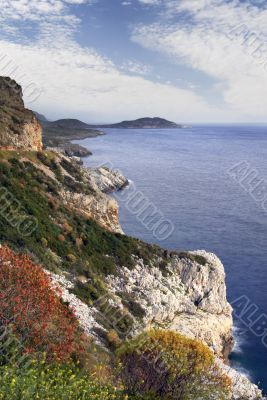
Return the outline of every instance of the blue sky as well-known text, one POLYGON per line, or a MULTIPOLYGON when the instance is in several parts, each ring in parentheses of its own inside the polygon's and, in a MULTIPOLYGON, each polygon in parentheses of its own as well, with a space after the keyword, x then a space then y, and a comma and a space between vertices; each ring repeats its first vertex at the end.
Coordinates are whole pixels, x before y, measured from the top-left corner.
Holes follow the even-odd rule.
POLYGON ((266 1, 260 0, 90 0, 0 0, 0 74, 10 75, 23 85, 26 105, 46 115, 51 119, 70 117, 79 118, 87 122, 110 122, 147 116, 159 116, 183 123, 206 122, 267 122, 267 18, 266 1))

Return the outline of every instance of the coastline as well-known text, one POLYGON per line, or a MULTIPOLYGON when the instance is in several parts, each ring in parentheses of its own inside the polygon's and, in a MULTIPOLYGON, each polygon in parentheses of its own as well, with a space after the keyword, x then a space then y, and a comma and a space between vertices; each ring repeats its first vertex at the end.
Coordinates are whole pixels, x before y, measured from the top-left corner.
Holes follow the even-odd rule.
MULTIPOLYGON (((249 374, 244 374, 244 372, 239 369, 235 369, 233 365, 231 368, 231 360, 228 359, 230 355, 233 350, 235 343, 234 326, 233 329, 233 335, 234 339, 229 340, 225 342, 224 350, 223 351, 225 366, 225 368, 229 367, 230 372, 231 370, 231 375, 235 377, 236 380, 238 380, 242 381, 242 385, 246 387, 246 390, 250 390, 248 389, 251 388, 252 392, 256 393, 257 395, 258 396, 259 394, 257 387, 257 386, 252 383, 249 378, 249 374)), ((254 400, 256 397, 249 397, 249 398, 254 400)), ((265 397, 257 397, 257 398, 264 398, 265 400, 265 397)), ((241 390, 240 386, 238 390, 241 390)))
POLYGON ((56 128, 54 127, 50 128, 48 124, 42 123, 43 135, 43 143, 46 148, 55 148, 59 151, 68 156, 74 156, 82 158, 92 155, 91 151, 85 147, 79 144, 72 143, 72 141, 77 140, 83 140, 100 136, 106 135, 106 133, 101 130, 93 129, 70 129, 56 128))

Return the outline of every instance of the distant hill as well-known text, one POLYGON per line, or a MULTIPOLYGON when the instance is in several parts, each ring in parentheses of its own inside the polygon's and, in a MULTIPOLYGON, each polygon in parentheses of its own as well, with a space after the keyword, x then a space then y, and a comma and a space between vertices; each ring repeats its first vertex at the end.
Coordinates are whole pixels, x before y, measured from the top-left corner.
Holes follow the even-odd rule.
POLYGON ((42 122, 49 122, 44 115, 39 113, 35 111, 34 112, 34 113, 39 121, 42 122))
POLYGON ((51 147, 55 147, 57 146, 62 147, 68 144, 68 149, 72 140, 78 140, 97 136, 103 134, 99 129, 104 128, 133 129, 180 129, 185 127, 184 125, 178 124, 159 117, 149 118, 150 117, 136 119, 131 121, 124 121, 112 124, 102 124, 98 125, 86 123, 77 119, 61 119, 54 121, 50 121, 42 114, 35 112, 35 114, 41 123, 43 130, 43 140, 45 145, 51 147))
MULTIPOLYGON (((74 137, 69 140, 82 139, 84 135, 80 138, 81 131, 85 130, 87 135, 93 128, 94 132, 94 137, 97 128, 109 128, 132 129, 180 129, 186 126, 158 117, 151 118, 149 117, 141 118, 134 120, 128 120, 117 123, 111 124, 88 124, 77 119, 61 119, 54 121, 48 121, 44 115, 34 112, 42 125, 44 130, 44 134, 50 132, 49 136, 53 136, 57 132, 59 136, 65 136, 62 131, 66 132, 66 136, 73 136, 70 132, 74 133, 74 137), (74 131, 77 130, 78 137, 76 137, 74 131)), ((85 136, 90 138, 90 134, 85 136)))
POLYGON ((60 119, 49 123, 49 126, 52 127, 57 127, 71 129, 90 129, 92 126, 77 119, 60 119))
POLYGON ((132 129, 166 129, 183 128, 183 125, 177 124, 175 123, 162 118, 158 118, 158 117, 153 118, 145 117, 147 118, 142 118, 131 121, 123 121, 119 123, 112 124, 106 125, 98 125, 98 127, 103 128, 111 128, 132 129))
POLYGON ((76 119, 62 119, 55 121, 48 121, 44 115, 34 112, 39 121, 42 127, 43 131, 43 142, 46 147, 58 147, 65 151, 66 154, 70 156, 73 155, 80 157, 89 156, 91 153, 88 149, 76 144, 71 143, 72 140, 79 140, 87 138, 95 137, 103 134, 100 130, 81 121, 76 119))

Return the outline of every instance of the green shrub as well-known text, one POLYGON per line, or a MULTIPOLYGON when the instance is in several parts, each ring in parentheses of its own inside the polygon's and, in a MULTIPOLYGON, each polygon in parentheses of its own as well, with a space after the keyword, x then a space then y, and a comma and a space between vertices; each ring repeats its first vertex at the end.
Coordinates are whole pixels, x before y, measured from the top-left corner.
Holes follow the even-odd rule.
POLYGON ((116 330, 112 329, 107 332, 107 339, 110 346, 113 350, 119 347, 122 343, 122 342, 116 330))
POLYGON ((196 262, 201 265, 203 266, 206 265, 207 261, 205 257, 197 254, 193 254, 188 252, 179 252, 181 253, 177 253, 178 257, 182 259, 188 259, 192 261, 196 262))
POLYGON ((104 386, 100 385, 97 381, 89 378, 87 374, 83 373, 73 366, 51 365, 46 365, 36 362, 32 362, 32 365, 26 369, 24 368, 20 369, 10 366, 0 367, 0 400, 30 400, 34 399, 49 400, 83 400, 93 399, 98 400, 124 400, 126 398, 122 391, 116 389, 110 385, 104 386))
MULTIPOLYGON (((158 247, 127 236, 108 232, 99 226, 92 220, 86 219, 80 214, 63 205, 59 193, 61 183, 57 183, 37 167, 38 166, 23 154, 23 161, 19 160, 19 156, 16 152, 16 159, 13 154, 8 160, 0 158, 0 185, 8 190, 21 205, 26 214, 33 216, 38 222, 37 229, 29 236, 22 236, 16 228, 7 223, 4 216, 0 214, 0 242, 7 242, 13 249, 29 253, 34 257, 36 262, 45 264, 46 268, 52 270, 68 270, 74 274, 82 274, 91 279, 87 288, 78 287, 77 292, 82 300, 91 303, 104 294, 101 286, 104 276, 117 273, 117 266, 123 266, 131 268, 135 265, 132 254, 144 259, 145 263, 149 265, 153 262, 157 263, 164 259, 164 252, 158 247), (71 254, 75 256, 70 259, 66 256, 71 254), (47 241, 48 248, 44 248, 46 243, 43 239, 47 241), (23 179, 24 187, 20 186, 23 179), (62 234, 66 238, 63 242, 62 234)), ((55 169, 53 154, 38 153, 38 159, 55 169)), ((141 309, 136 310, 136 306, 132 301, 129 306, 134 313, 140 315, 141 309)), ((72 167, 68 165, 70 172, 72 167)))
MULTIPOLYGON (((44 356, 43 359, 25 359, 23 363, 11 363, 0 366, 0 400, 31 400, 35 399, 46 400, 152 400, 156 400, 156 397, 144 396, 131 396, 121 387, 112 383, 112 378, 109 374, 110 383, 103 383, 101 377, 99 379, 96 372, 92 375, 86 370, 72 364, 47 364, 44 356)), ((97 373, 103 374, 103 369, 97 373)))

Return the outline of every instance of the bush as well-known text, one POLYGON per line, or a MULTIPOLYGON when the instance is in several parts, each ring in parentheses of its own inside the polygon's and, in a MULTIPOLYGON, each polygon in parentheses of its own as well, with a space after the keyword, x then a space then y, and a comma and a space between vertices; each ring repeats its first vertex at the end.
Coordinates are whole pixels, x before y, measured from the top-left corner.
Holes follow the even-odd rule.
MULTIPOLYGON (((23 155, 23 161, 19 162, 15 159, 11 159, 8 166, 0 158, 0 185, 8 190, 20 204, 26 214, 34 217, 38 222, 38 227, 28 236, 22 236, 17 227, 7 223, 4 215, 0 215, 0 241, 8 243, 14 249, 30 253, 38 263, 42 263, 50 270, 54 272, 62 270, 85 275, 89 277, 95 276, 100 281, 104 282, 104 276, 111 274, 117 274, 117 266, 134 267, 135 263, 132 255, 143 258, 148 267, 152 262, 155 266, 165 259, 164 252, 158 247, 124 235, 114 234, 103 229, 92 220, 86 218, 81 214, 63 204, 58 193, 61 189, 68 190, 59 184, 56 192, 48 192, 46 187, 53 185, 55 181, 38 168, 33 161, 26 161, 23 155), (69 261, 67 254, 72 254, 76 257, 75 261, 69 261), (23 179, 26 183, 25 188, 21 188, 19 182, 23 179), (42 242, 42 238, 46 239, 48 243, 47 249, 42 242), (64 235, 65 240, 61 241, 62 237, 58 235, 64 235)), ((88 291, 77 289, 83 295, 79 297, 90 304, 103 294, 98 290, 98 286, 93 288, 93 283, 88 291), (87 295, 92 292, 92 297, 87 295)), ((135 304, 129 303, 129 305, 137 315, 141 313, 142 309, 136 310, 135 304)), ((53 158, 49 153, 46 157, 47 162, 53 158)), ((13 211, 16 215, 16 207, 13 211)))
POLYGON ((112 349, 115 349, 119 347, 122 343, 122 342, 116 330, 112 329, 107 332, 107 337, 108 343, 112 349))
POLYGON ((98 400, 123 400, 128 398, 122 392, 111 386, 101 386, 98 382, 91 379, 84 373, 82 373, 73 366, 62 366, 57 364, 50 366, 33 363, 30 368, 19 370, 18 368, 7 366, 0 368, 0 400, 30 400, 34 399, 51 400, 73 400, 82 399, 87 400, 91 399, 98 400))
POLYGON ((69 262, 74 263, 76 260, 76 256, 70 253, 70 254, 67 255, 67 258, 69 262))
POLYGON ((230 385, 230 379, 221 372, 215 362, 213 354, 209 348, 200 342, 190 339, 171 331, 156 330, 152 330, 134 339, 120 348, 117 353, 118 359, 121 364, 121 372, 124 383, 131 392, 142 394, 152 393, 166 399, 192 400, 199 399, 203 400, 214 399, 227 399, 229 395, 230 385))
POLYGON ((48 246, 48 242, 46 238, 41 238, 41 240, 40 240, 43 247, 47 247, 48 246))
POLYGON ((196 262, 201 265, 204 266, 207 264, 207 259, 203 256, 197 254, 193 254, 188 252, 181 252, 177 254, 179 258, 184 259, 188 259, 192 261, 196 262))
POLYGON ((79 329, 78 322, 70 309, 63 305, 59 297, 55 291, 51 289, 51 281, 48 275, 39 267, 33 264, 29 257, 24 255, 15 255, 8 247, 4 246, 0 248, 0 326, 8 326, 13 325, 13 332, 22 342, 26 352, 30 353, 35 352, 46 352, 48 359, 56 359, 65 360, 71 357, 72 355, 80 352, 83 339, 79 329))
POLYGON ((155 397, 131 396, 120 386, 112 384, 112 375, 109 371, 109 379, 102 379, 103 371, 90 373, 87 369, 81 368, 79 364, 69 363, 46 363, 45 353, 38 359, 33 355, 22 359, 20 350, 13 347, 12 362, 1 364, 1 357, 0 360, 0 400, 30 400, 34 399, 49 400, 142 400, 156 400, 155 397), (97 375, 101 372, 101 376, 97 375))

